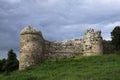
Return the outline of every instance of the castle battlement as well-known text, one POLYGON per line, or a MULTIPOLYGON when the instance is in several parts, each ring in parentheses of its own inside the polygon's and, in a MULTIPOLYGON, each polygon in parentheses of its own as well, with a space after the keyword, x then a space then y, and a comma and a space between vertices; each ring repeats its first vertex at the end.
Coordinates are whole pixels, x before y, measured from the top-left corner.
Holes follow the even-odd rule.
POLYGON ((21 32, 20 45, 20 63, 19 68, 20 70, 24 69, 29 66, 37 63, 42 61, 43 60, 51 58, 61 57, 68 56, 76 56, 83 55, 87 56, 92 55, 99 55, 103 54, 103 47, 102 40, 101 31, 94 31, 94 29, 88 29, 85 33, 84 37, 82 38, 67 40, 61 41, 57 41, 53 42, 45 40, 43 37, 41 32, 37 30, 32 28, 33 27, 27 26, 29 27, 25 27, 21 32))

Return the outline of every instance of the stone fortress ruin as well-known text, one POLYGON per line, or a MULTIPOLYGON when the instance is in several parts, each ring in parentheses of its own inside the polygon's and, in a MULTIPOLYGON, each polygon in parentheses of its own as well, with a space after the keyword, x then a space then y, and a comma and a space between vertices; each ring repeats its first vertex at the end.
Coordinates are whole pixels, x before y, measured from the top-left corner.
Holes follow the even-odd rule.
POLYGON ((41 32, 36 30, 36 29, 31 28, 33 27, 27 26, 29 27, 25 27, 21 32, 20 45, 20 60, 19 69, 22 70, 31 65, 36 64, 42 61, 43 60, 50 58, 62 57, 67 56, 74 56, 83 55, 87 56, 94 55, 99 55, 103 54, 103 47, 102 40, 101 31, 94 31, 94 29, 88 29, 85 33, 84 38, 79 39, 75 39, 67 40, 59 42, 52 42, 44 39, 41 32))

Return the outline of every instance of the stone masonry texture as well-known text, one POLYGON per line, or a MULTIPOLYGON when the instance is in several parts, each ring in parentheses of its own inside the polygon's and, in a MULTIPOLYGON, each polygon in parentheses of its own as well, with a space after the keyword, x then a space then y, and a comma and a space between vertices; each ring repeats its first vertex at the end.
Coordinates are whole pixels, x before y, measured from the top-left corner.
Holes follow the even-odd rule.
POLYGON ((42 61, 43 60, 51 58, 64 57, 73 56, 77 56, 82 55, 87 56, 102 55, 103 53, 103 47, 102 40, 101 31, 94 31, 94 29, 88 29, 85 33, 84 38, 80 38, 76 39, 66 40, 59 42, 56 41, 56 42, 49 41, 44 39, 41 32, 36 30, 36 29, 31 28, 33 27, 27 26, 29 27, 25 27, 21 32, 20 45, 20 60, 19 69, 21 70, 25 69, 25 68, 38 63, 42 61))

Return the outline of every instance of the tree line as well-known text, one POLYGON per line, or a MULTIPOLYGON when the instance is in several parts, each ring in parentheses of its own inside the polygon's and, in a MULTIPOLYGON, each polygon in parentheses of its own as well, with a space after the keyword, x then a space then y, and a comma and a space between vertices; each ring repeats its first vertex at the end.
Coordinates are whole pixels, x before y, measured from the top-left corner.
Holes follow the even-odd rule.
POLYGON ((7 59, 3 58, 5 59, 0 60, 0 73, 4 73, 3 72, 7 74, 9 74, 9 73, 14 71, 17 70, 18 70, 19 66, 19 62, 17 58, 16 54, 12 49, 8 51, 8 55, 7 59))
POLYGON ((112 43, 115 47, 115 50, 120 50, 120 26, 116 26, 111 33, 112 43))
POLYGON ((115 26, 115 27, 111 32, 111 40, 108 41, 104 40, 103 41, 103 53, 106 54, 111 54, 118 53, 119 55, 120 51, 120 26, 115 26))

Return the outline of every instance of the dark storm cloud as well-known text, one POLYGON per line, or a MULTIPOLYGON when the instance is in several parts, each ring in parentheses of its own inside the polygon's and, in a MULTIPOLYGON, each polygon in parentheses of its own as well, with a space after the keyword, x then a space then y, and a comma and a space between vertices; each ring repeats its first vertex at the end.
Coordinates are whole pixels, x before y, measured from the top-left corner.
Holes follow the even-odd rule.
POLYGON ((85 30, 89 28, 93 28, 96 30, 102 30, 102 34, 104 38, 109 40, 110 38, 110 33, 115 26, 120 25, 120 8, 119 10, 120 5, 120 1, 118 0, 72 0, 0 0, 0 53, 4 53, 10 49, 13 48, 18 54, 19 52, 19 42, 20 32, 25 26, 29 25, 34 27, 42 31, 43 35, 44 35, 45 39, 52 40, 59 40, 70 39, 74 38, 83 37, 84 35, 85 30))

